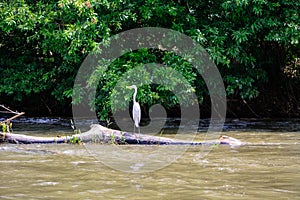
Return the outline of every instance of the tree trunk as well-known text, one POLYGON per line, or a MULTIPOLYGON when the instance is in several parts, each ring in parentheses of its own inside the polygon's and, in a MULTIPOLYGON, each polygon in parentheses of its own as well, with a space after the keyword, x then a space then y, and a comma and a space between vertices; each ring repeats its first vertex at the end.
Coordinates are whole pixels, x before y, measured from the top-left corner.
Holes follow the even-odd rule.
POLYGON ((105 144, 124 144, 155 145, 207 145, 224 144, 238 146, 243 144, 242 142, 234 138, 227 136, 222 136, 217 140, 198 142, 194 142, 182 140, 173 139, 164 137, 153 136, 138 134, 134 134, 106 128, 100 125, 93 124, 89 131, 80 134, 76 134, 71 136, 53 137, 46 137, 32 136, 20 134, 6 133, 0 132, 0 143, 6 142, 11 143, 21 144, 44 143, 73 143, 82 142, 86 143, 91 142, 105 144))

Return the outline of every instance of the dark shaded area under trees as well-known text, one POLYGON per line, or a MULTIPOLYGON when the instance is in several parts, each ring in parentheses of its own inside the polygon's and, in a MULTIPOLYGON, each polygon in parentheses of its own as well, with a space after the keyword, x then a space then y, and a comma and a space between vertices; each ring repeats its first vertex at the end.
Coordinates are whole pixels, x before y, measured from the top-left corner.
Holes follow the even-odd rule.
MULTIPOLYGON (((209 1, 184 0, 172 1, 149 0, 143 1, 115 0, 104 2, 96 0, 85 1, 79 0, 44 1, 40 0, 3 0, 0 4, 0 103, 21 111, 25 111, 27 115, 42 116, 71 116, 71 105, 72 89, 77 71, 85 57, 97 46, 106 42, 109 37, 120 32, 140 27, 162 27, 172 29, 188 35, 204 47, 213 59, 220 71, 225 84, 228 100, 228 117, 300 117, 300 21, 299 16, 300 2, 296 0, 285 0, 269 1, 263 0, 249 1, 243 0, 227 1, 223 0, 209 1)), ((173 55, 148 49, 130 53, 113 63, 105 78, 101 82, 99 86, 99 94, 96 100, 97 109, 99 117, 104 119, 109 117, 111 103, 109 99, 110 92, 121 75, 141 63, 161 62, 178 70, 190 81, 191 85, 206 89, 203 81, 189 69, 187 62, 173 55)), ((157 103, 169 105, 170 116, 175 116, 177 103, 171 95, 162 88, 156 87, 149 88, 142 86, 139 91, 137 98, 140 103, 146 107, 157 103)), ((197 94, 199 99, 203 100, 201 106, 201 116, 210 117, 209 95, 205 91, 197 94)))

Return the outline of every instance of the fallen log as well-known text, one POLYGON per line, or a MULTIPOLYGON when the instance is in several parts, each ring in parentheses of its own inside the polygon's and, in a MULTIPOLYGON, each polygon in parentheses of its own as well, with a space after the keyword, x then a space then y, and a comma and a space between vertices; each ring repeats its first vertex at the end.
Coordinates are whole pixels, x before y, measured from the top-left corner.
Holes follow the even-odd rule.
POLYGON ((217 140, 197 142, 191 141, 180 140, 163 137, 154 136, 138 134, 134 134, 106 128, 100 125, 93 124, 89 131, 82 133, 69 136, 57 137, 48 137, 32 136, 21 134, 6 133, 0 132, 0 143, 8 143, 23 144, 42 143, 46 144, 53 143, 75 143, 80 142, 87 143, 91 142, 95 143, 108 144, 128 144, 151 145, 208 145, 225 144, 233 146, 238 146, 243 144, 242 142, 234 138, 227 136, 222 136, 217 140))

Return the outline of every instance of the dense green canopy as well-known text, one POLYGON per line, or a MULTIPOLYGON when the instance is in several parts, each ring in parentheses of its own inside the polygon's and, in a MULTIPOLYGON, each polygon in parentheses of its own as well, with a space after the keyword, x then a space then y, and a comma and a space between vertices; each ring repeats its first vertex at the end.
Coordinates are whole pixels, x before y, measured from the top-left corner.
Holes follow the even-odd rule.
MULTIPOLYGON (((2 0, 0 6, 0 103, 23 106, 34 105, 42 110, 46 108, 49 114, 61 114, 70 108, 73 84, 78 69, 86 56, 100 44, 107 43, 109 37, 126 30, 141 27, 162 27, 172 29, 183 33, 189 36, 204 47, 217 65, 222 75, 229 99, 246 100, 258 98, 265 95, 266 85, 274 87, 284 80, 288 82, 293 91, 300 80, 300 21, 299 16, 300 4, 299 0, 276 0, 272 1, 264 0, 179 0, 175 1, 145 0, 141 1, 117 0, 106 1, 92 0, 87 1, 83 0, 2 0), (36 106, 42 104, 42 107, 36 106)), ((127 54, 113 63, 105 76, 100 80, 96 104, 99 117, 107 118, 110 112, 112 90, 123 73, 143 63, 162 63, 179 71, 197 90, 198 100, 205 101, 207 94, 204 83, 190 66, 188 62, 177 56, 166 52, 149 49, 142 49, 127 54)), ((140 88, 137 98, 145 107, 159 102, 170 107, 177 105, 176 98, 163 88, 158 86, 144 86, 140 88)), ((299 94, 294 91, 291 95, 292 102, 291 109, 299 109, 299 94)), ((281 92, 274 93, 271 95, 285 95, 285 89, 281 92)))

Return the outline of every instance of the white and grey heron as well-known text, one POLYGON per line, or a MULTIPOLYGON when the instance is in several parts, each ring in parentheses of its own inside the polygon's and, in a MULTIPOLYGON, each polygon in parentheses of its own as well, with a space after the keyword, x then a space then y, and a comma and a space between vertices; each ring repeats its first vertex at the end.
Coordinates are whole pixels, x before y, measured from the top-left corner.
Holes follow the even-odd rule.
POLYGON ((139 128, 138 129, 138 133, 140 134, 140 129, 139 125, 141 118, 141 109, 139 104, 136 100, 137 91, 137 87, 136 85, 133 85, 125 87, 129 89, 133 89, 135 90, 133 96, 133 101, 132 116, 134 123, 134 131, 133 131, 135 134, 135 127, 139 128))

